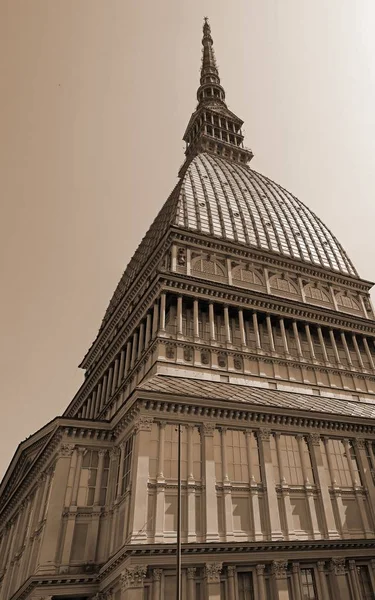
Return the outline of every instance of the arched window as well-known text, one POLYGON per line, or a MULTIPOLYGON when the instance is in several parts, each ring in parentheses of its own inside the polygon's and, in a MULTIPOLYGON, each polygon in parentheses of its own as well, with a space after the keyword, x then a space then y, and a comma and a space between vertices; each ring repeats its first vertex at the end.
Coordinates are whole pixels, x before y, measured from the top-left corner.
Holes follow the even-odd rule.
POLYGON ((270 278, 270 289, 276 293, 283 293, 295 295, 299 295, 299 290, 296 282, 290 279, 282 274, 276 274, 270 278))
POLYGON ((312 284, 309 284, 304 287, 304 290, 306 299, 310 299, 312 301, 328 303, 332 303, 328 289, 321 286, 316 285, 312 284))
POLYGON ((232 279, 234 283, 242 282, 246 285, 251 285, 264 286, 264 282, 261 273, 250 267, 249 265, 242 264, 234 267, 232 271, 232 279))
POLYGON ((207 275, 222 278, 226 278, 226 270, 223 264, 213 257, 207 256, 198 256, 192 260, 192 274, 207 275))
POLYGON ((343 310, 347 309, 356 311, 361 312, 361 308, 359 302, 350 294, 342 293, 340 293, 336 295, 336 300, 338 307, 342 309, 343 310))

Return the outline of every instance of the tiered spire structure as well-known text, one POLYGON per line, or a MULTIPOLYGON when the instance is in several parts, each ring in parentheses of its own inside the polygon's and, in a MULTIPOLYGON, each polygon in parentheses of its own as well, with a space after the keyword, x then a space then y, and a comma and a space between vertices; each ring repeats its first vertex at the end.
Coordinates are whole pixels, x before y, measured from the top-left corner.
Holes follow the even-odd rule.
POLYGON ((185 153, 187 160, 181 170, 180 175, 184 174, 186 165, 190 163, 191 159, 201 152, 211 152, 246 165, 252 159, 253 153, 243 145, 243 136, 241 128, 244 122, 228 109, 225 99, 225 91, 221 84, 214 51, 210 25, 206 16, 204 20, 202 41, 203 49, 200 83, 197 93, 198 104, 196 111, 192 114, 183 138, 186 144, 186 149, 185 153))

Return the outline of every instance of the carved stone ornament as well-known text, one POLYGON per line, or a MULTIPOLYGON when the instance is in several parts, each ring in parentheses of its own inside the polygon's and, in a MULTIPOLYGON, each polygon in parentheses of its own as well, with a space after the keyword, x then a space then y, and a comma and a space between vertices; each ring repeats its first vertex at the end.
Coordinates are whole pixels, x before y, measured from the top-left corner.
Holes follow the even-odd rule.
POLYGON ((242 370, 243 366, 242 359, 240 356, 235 356, 234 359, 234 368, 237 370, 242 370))
POLYGON ((234 577, 236 573, 236 567, 232 565, 227 567, 227 571, 228 577, 234 577))
POLYGON ((257 564, 256 567, 256 572, 258 576, 263 576, 264 574, 265 568, 265 564, 257 564))
POLYGON ((207 581, 207 583, 220 583, 220 575, 222 568, 222 562, 216 562, 212 563, 206 563, 204 569, 204 576, 207 581))
POLYGON ((201 353, 201 360, 202 364, 207 365, 209 364, 210 360, 210 356, 208 351, 207 350, 203 350, 201 353))
POLYGON ((345 558, 342 558, 334 557, 331 559, 330 566, 331 570, 334 571, 335 575, 345 575, 345 558))
POLYGON ((141 416, 136 420, 135 425, 135 430, 138 431, 146 431, 150 432, 152 427, 153 419, 152 417, 141 416))
POLYGON ((285 579, 287 576, 287 568, 288 564, 287 561, 281 560, 276 560, 272 562, 271 569, 272 575, 277 579, 285 579))
POLYGON ((312 446, 319 446, 321 441, 320 434, 318 433, 312 433, 308 435, 308 440, 312 446))
POLYGON ((166 357, 170 359, 176 358, 175 357, 175 347, 170 344, 169 343, 166 347, 166 357))
POLYGON ((361 449, 365 449, 366 447, 366 440, 363 438, 356 438, 354 439, 353 440, 353 446, 359 450, 361 449))
POLYGON ((64 457, 68 457, 72 456, 75 446, 75 444, 62 444, 60 447, 59 452, 60 456, 64 457))
POLYGON ((153 569, 152 573, 154 582, 155 581, 160 581, 163 571, 162 569, 153 569))
POLYGON ((258 436, 261 441, 268 441, 270 440, 271 430, 268 428, 260 428, 258 431, 258 436))
POLYGON ((215 423, 207 422, 205 423, 203 423, 203 435, 206 436, 213 436, 214 434, 215 429, 216 425, 215 423))
POLYGON ((181 248, 180 246, 177 251, 177 264, 180 266, 185 266, 186 264, 186 252, 185 248, 181 248))
POLYGON ((120 453, 120 448, 118 446, 114 446, 110 451, 110 457, 111 459, 115 459, 120 453))
POLYGON ((218 356, 218 366, 222 368, 226 368, 227 366, 227 358, 225 354, 221 353, 218 356))
POLYGON ((195 567, 191 567, 187 569, 187 579, 194 579, 196 574, 196 569, 195 567))
POLYGON ((184 360, 188 362, 192 361, 193 353, 193 351, 191 347, 184 347, 183 354, 184 360))
POLYGON ((143 587, 144 581, 147 571, 147 567, 143 565, 136 565, 125 569, 121 575, 120 580, 122 590, 129 588, 136 588, 143 587))

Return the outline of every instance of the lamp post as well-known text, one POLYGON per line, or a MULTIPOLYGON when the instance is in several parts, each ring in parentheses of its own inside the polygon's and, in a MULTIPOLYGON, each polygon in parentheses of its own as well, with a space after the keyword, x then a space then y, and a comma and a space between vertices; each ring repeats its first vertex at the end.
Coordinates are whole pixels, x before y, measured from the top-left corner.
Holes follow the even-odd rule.
POLYGON ((182 425, 178 424, 178 465, 177 476, 178 480, 177 495, 177 550, 176 555, 177 569, 176 578, 177 576, 176 587, 176 600, 181 600, 181 426, 182 425))

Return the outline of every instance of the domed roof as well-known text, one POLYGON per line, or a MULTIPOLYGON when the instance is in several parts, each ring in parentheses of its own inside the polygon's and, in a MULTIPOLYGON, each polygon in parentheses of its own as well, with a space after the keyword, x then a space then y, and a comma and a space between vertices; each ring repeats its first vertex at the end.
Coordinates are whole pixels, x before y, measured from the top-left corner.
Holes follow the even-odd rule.
POLYGON ((201 153, 192 160, 185 172, 179 192, 179 200, 173 225, 222 239, 229 240, 251 247, 285 256, 348 275, 357 276, 356 270, 340 244, 320 219, 300 201, 284 188, 246 166, 213 154, 201 153))

